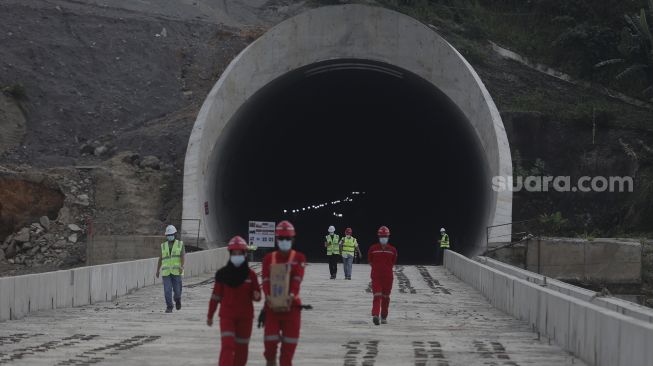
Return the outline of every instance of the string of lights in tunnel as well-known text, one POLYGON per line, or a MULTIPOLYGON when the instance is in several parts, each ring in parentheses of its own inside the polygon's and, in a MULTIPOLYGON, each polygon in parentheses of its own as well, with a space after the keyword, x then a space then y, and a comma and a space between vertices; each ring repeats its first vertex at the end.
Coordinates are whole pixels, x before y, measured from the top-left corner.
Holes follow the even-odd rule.
MULTIPOLYGON (((329 206, 333 206, 350 203, 354 201, 353 196, 365 195, 365 192, 355 191, 350 193, 351 195, 344 198, 328 202, 318 203, 320 204, 314 204, 304 207, 292 209, 284 209, 283 212, 284 214, 291 213, 293 214, 305 212, 313 210, 319 210, 325 208, 329 206)), ((331 214, 336 217, 343 217, 343 214, 335 211, 331 214)))

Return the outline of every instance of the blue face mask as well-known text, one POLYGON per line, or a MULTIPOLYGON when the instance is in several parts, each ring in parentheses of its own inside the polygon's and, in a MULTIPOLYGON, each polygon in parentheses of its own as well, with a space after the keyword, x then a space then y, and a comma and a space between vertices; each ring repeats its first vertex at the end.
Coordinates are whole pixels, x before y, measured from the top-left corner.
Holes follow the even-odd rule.
POLYGON ((381 237, 380 239, 379 237, 379 242, 384 245, 388 243, 389 238, 385 237, 381 237))
POLYGON ((231 263, 235 266, 238 267, 242 265, 245 261, 245 256, 243 255, 232 255, 230 258, 231 263))
POLYGON ((292 240, 278 240, 278 246, 280 250, 285 252, 290 250, 292 246, 292 240))
POLYGON ((166 236, 167 240, 171 242, 175 240, 175 235, 168 235, 166 236))

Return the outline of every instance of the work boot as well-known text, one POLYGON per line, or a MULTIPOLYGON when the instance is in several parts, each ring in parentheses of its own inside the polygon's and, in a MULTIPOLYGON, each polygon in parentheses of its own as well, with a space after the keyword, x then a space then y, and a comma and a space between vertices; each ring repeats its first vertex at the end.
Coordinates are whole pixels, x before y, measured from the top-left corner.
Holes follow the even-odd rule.
POLYGON ((166 307, 165 313, 172 313, 173 308, 172 307, 168 307, 167 309, 166 307))
POLYGON ((267 361, 266 362, 266 366, 277 366, 276 360, 269 360, 267 361))
POLYGON ((180 310, 181 308, 181 299, 175 299, 175 306, 176 310, 180 310))
POLYGON ((387 324, 387 318, 381 318, 381 324, 387 324))
POLYGON ((348 277, 345 279, 350 280, 351 280, 351 277, 348 277))
POLYGON ((373 323, 378 326, 380 324, 379 321, 379 317, 377 316, 373 316, 373 323))

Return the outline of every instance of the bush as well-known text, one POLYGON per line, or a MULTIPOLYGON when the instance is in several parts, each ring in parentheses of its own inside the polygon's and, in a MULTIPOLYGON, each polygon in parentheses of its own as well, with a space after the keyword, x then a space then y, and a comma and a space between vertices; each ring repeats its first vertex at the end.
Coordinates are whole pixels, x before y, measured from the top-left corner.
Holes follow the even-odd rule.
POLYGON ((551 214, 543 214, 539 216, 538 221, 540 232, 541 234, 550 235, 557 235, 563 232, 567 228, 568 220, 562 217, 561 211, 556 212, 551 214))
POLYGON ((24 86, 19 83, 15 83, 2 89, 3 92, 8 95, 19 101, 27 98, 26 90, 24 86))

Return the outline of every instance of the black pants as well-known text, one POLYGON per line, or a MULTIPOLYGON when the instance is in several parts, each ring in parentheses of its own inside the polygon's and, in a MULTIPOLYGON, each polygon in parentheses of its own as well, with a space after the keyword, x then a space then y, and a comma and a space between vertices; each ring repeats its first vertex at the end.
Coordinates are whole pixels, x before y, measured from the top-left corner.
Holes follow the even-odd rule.
POLYGON ((340 255, 336 254, 331 254, 333 255, 328 255, 329 267, 330 273, 332 278, 335 278, 337 273, 338 261, 340 255))
POLYGON ((451 248, 443 248, 438 246, 436 252, 436 265, 443 265, 444 257, 444 253, 445 249, 447 249, 451 250, 451 248))

